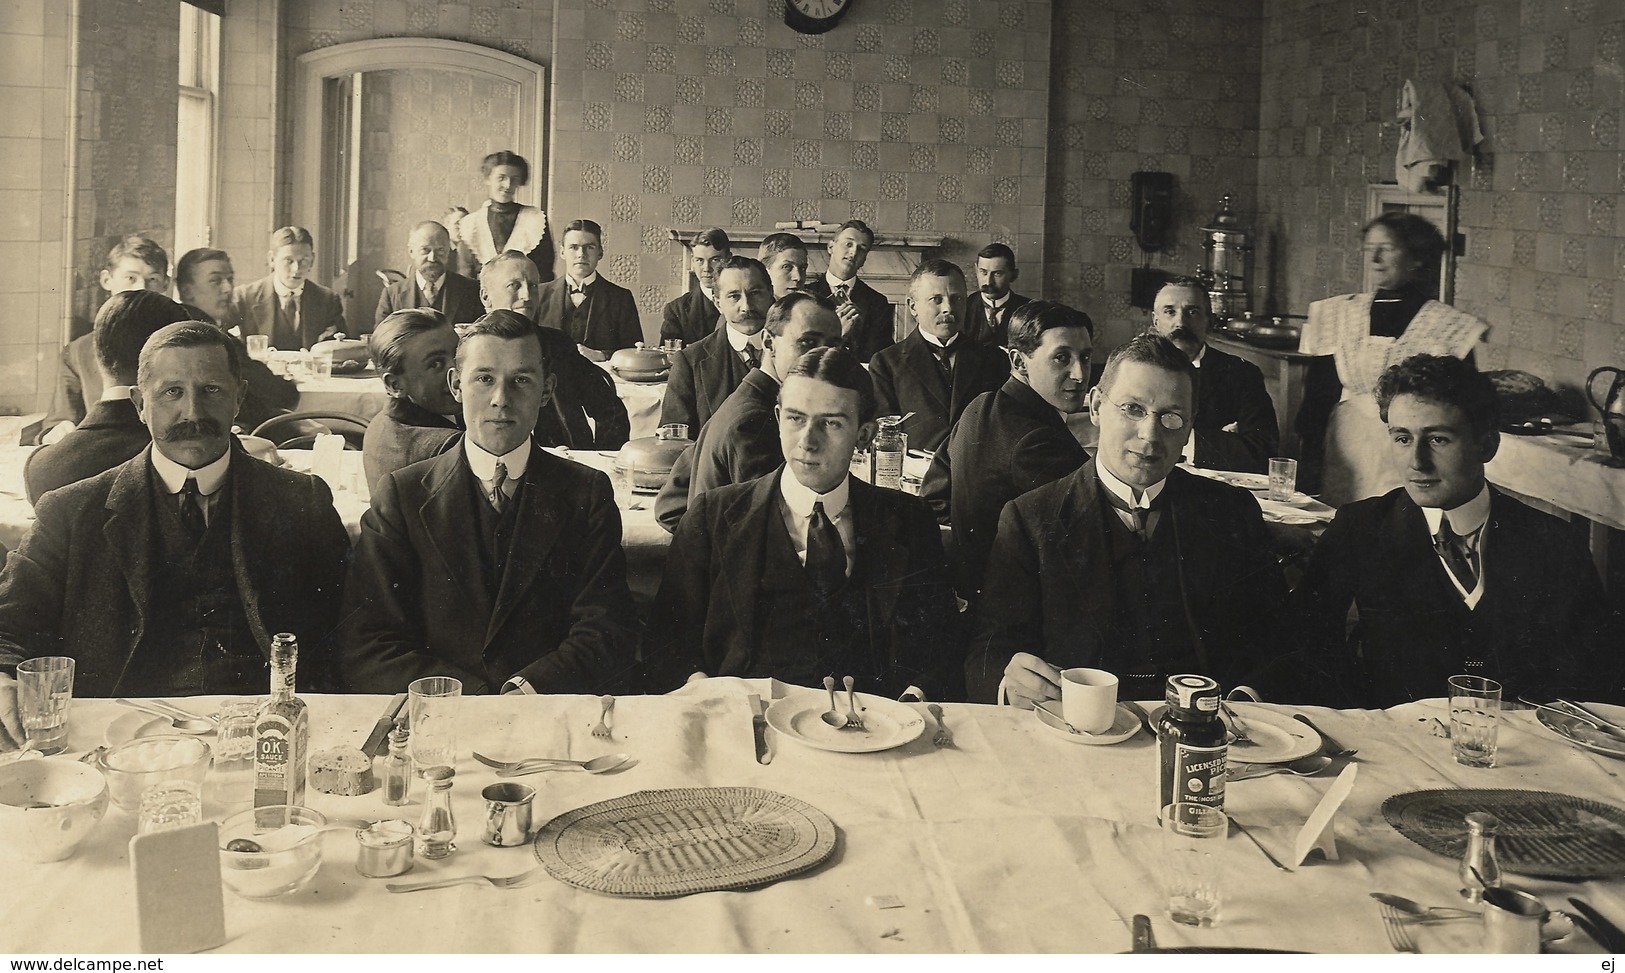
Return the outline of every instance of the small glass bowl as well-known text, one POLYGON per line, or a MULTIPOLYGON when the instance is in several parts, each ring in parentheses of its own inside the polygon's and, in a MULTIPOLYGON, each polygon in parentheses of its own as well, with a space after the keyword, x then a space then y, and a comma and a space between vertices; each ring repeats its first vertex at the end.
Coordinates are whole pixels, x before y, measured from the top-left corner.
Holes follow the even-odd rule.
POLYGON ((322 861, 322 836, 328 821, 320 812, 300 806, 272 805, 242 811, 225 819, 219 829, 222 876, 225 885, 240 896, 250 899, 270 899, 295 892, 307 886, 319 871, 322 861), (261 846, 261 851, 227 851, 231 843, 239 838, 261 846))
POLYGON ((139 809, 142 795, 149 787, 163 781, 178 780, 190 782, 201 788, 210 765, 211 748, 196 737, 176 735, 161 735, 134 739, 106 750, 100 757, 100 766, 106 778, 113 803, 123 810, 134 813, 139 809))

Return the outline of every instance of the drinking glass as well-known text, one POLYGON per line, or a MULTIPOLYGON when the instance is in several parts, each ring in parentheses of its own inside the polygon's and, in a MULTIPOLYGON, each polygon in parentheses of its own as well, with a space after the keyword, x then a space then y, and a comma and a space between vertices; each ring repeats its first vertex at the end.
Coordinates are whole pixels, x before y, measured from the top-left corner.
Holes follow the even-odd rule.
POLYGON ((212 799, 225 806, 245 805, 252 800, 254 787, 253 765, 256 717, 262 701, 259 697, 242 697, 228 700, 221 707, 212 769, 208 779, 212 799))
POLYGON ((333 357, 331 351, 311 352, 311 372, 313 380, 320 381, 331 379, 333 372, 333 357))
POLYGON ((252 360, 263 361, 268 357, 269 347, 269 336, 261 334, 252 334, 245 337, 248 354, 252 360))
POLYGON ((73 692, 75 660, 68 657, 47 656, 24 660, 16 668, 19 696, 19 710, 26 738, 26 747, 47 755, 59 753, 66 748, 69 727, 68 714, 73 692))
POLYGON ((456 711, 462 691, 461 681, 451 677, 435 676, 418 679, 409 684, 409 745, 416 767, 455 766, 456 750, 456 711))
POLYGON ((142 791, 138 812, 137 834, 144 834, 202 823, 202 800, 201 787, 197 782, 181 779, 169 779, 153 784, 142 791))
POLYGON ((1493 679, 1469 675, 1457 675, 1448 678, 1448 693, 1451 721, 1452 755, 1456 762, 1470 767, 1487 768, 1494 766, 1498 747, 1498 727, 1501 704, 1502 685, 1493 679))
POLYGON ((1219 922, 1221 902, 1222 853, 1228 832, 1228 819, 1223 811, 1209 806, 1189 803, 1176 803, 1164 807, 1161 813, 1165 880, 1170 918, 1181 924, 1204 927, 1213 926, 1219 922))
POLYGON ((1268 462, 1268 499, 1279 502, 1286 502, 1291 500, 1296 491, 1297 460, 1285 457, 1271 457, 1268 462))

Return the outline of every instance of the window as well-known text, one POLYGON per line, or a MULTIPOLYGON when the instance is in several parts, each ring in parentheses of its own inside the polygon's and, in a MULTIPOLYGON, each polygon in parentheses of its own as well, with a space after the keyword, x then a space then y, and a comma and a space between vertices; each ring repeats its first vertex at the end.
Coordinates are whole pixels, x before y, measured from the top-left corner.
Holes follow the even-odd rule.
POLYGON ((219 16, 187 3, 180 3, 180 56, 179 61, 175 236, 175 256, 197 247, 210 245, 215 208, 216 110, 218 85, 219 16))

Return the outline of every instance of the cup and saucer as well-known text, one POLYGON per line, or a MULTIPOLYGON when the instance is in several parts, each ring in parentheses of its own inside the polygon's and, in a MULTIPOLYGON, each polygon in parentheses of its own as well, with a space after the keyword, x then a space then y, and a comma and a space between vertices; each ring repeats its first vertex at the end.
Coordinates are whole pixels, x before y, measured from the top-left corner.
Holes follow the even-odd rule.
POLYGON ((1118 677, 1103 670, 1087 668, 1069 668, 1061 671, 1062 700, 1039 703, 1034 708, 1035 717, 1048 731, 1071 742, 1089 745, 1109 745, 1122 742, 1134 736, 1141 728, 1140 718, 1132 709, 1117 701, 1118 677))

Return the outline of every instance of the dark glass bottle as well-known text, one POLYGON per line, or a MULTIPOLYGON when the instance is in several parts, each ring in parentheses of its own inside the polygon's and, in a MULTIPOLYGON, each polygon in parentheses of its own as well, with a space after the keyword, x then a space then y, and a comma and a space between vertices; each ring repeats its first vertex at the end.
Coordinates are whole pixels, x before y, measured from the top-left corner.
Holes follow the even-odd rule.
POLYGON ((1166 689, 1166 707, 1158 725, 1158 746, 1160 765, 1160 809, 1174 803, 1194 803, 1222 809, 1227 775, 1227 732, 1219 717, 1220 690, 1217 681, 1205 676, 1185 674, 1169 676, 1166 689))

